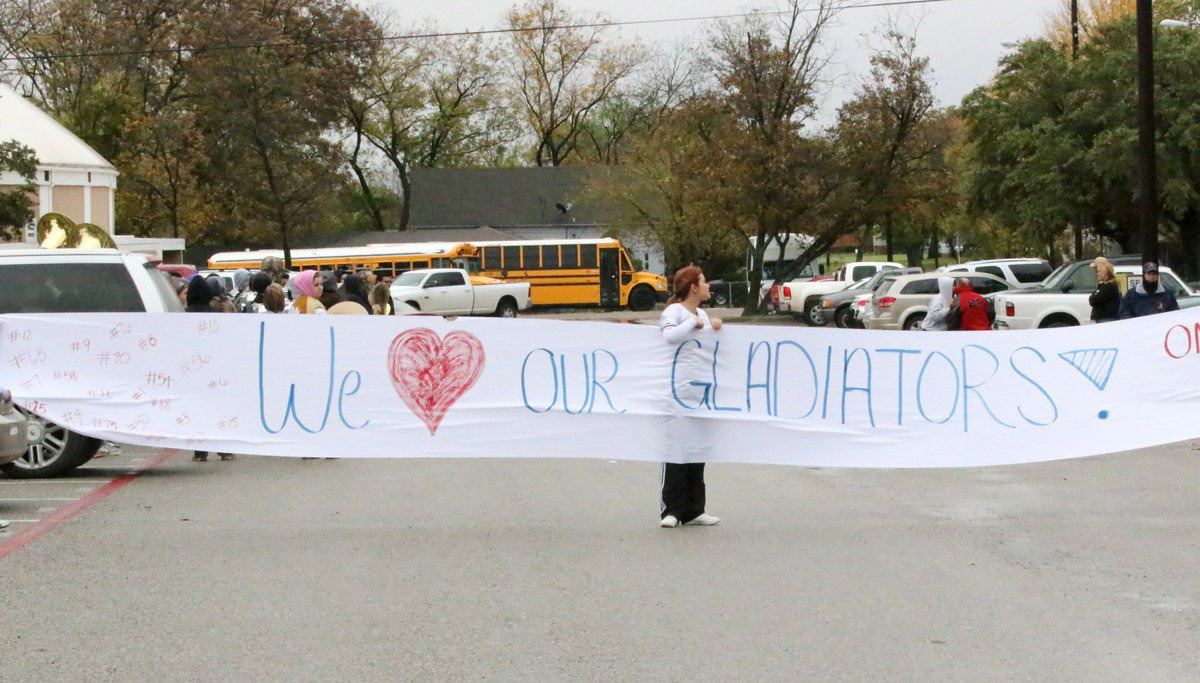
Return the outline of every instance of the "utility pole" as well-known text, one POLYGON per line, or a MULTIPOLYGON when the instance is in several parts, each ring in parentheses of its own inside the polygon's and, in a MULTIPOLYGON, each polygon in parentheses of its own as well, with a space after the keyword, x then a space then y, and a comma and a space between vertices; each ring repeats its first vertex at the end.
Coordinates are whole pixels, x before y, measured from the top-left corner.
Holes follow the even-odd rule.
MULTIPOLYGON (((1071 26, 1072 48, 1072 58, 1073 62, 1077 61, 1079 57, 1079 15, 1078 0, 1071 0, 1071 26)), ((1083 258, 1083 231, 1082 226, 1077 220, 1074 226, 1074 256, 1078 260, 1083 258)))
POLYGON ((1143 261, 1157 261, 1159 248, 1158 236, 1156 135, 1155 118, 1153 50, 1154 37, 1152 0, 1137 0, 1138 104, 1139 134, 1138 160, 1139 178, 1139 228, 1141 239, 1143 261))

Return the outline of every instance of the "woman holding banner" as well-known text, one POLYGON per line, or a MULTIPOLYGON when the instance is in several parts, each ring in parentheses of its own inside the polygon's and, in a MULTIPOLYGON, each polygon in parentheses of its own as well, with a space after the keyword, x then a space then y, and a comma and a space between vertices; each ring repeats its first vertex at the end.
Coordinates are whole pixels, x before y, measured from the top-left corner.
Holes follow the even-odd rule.
POLYGON ((698 305, 711 297, 709 287, 700 268, 696 266, 687 266, 676 273, 673 280, 673 295, 660 317, 660 328, 665 342, 678 347, 671 398, 672 409, 667 421, 666 446, 685 463, 664 462, 662 481, 660 527, 671 528, 684 524, 709 526, 719 523, 719 518, 705 512, 704 458, 710 442, 704 419, 690 418, 684 414, 688 408, 703 405, 708 399, 706 385, 702 382, 708 365, 695 344, 687 344, 703 329, 720 330, 723 322, 718 318, 710 318, 698 305))

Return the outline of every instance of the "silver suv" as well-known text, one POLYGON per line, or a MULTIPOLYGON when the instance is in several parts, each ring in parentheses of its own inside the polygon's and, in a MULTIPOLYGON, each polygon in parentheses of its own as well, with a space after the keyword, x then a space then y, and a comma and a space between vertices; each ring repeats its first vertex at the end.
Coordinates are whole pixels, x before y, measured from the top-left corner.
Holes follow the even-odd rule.
POLYGON ((975 272, 969 274, 937 272, 897 277, 890 285, 885 285, 876 291, 864 315, 863 321, 866 329, 917 330, 928 311, 932 299, 938 292, 937 280, 941 278, 966 277, 970 279, 974 291, 990 301, 995 294, 1013 289, 1009 283, 992 275, 975 272))
POLYGON ((1006 281, 1015 288, 1035 287, 1053 272, 1047 260, 1035 258, 1009 258, 974 261, 944 266, 935 271, 954 278, 969 273, 982 273, 991 275, 1006 281))
MULTIPOLYGON (((183 312, 182 305, 171 289, 165 275, 146 256, 109 249, 84 250, 27 248, 23 245, 19 248, 0 248, 0 314, 96 312, 183 312)), ((28 449, 22 457, 0 467, 10 478, 40 478, 59 475, 83 464, 93 457, 101 444, 98 440, 76 433, 17 407, 28 416, 27 429, 28 449)), ((19 399, 19 387, 12 387, 19 399)))

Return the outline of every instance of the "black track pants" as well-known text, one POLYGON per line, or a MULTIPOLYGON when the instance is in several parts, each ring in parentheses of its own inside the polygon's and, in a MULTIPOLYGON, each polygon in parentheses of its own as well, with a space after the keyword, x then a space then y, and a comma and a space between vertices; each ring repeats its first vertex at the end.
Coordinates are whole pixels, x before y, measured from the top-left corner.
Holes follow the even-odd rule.
POLYGON ((705 504, 704 463, 690 463, 686 464, 664 463, 662 494, 662 518, 672 514, 682 523, 689 522, 704 512, 705 504))

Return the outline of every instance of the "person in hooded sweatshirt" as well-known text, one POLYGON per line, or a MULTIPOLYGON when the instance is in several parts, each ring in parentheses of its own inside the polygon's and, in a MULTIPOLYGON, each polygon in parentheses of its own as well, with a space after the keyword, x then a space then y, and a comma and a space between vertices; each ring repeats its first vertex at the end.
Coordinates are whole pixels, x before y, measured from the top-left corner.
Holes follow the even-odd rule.
POLYGON ((961 277, 955 281, 953 292, 958 301, 958 305, 961 316, 957 329, 963 331, 986 331, 991 329, 991 320, 989 314, 987 299, 974 292, 969 278, 961 277))
MULTIPOLYGON (((190 281, 188 287, 186 312, 205 313, 213 313, 212 302, 215 296, 208 281, 197 274, 190 281)), ((206 461, 208 457, 208 451, 194 451, 193 461, 200 462, 206 461)), ((220 460, 233 460, 234 456, 229 453, 219 453, 220 460)))
POLYGON ((919 326, 922 331, 944 331, 948 330, 947 318, 949 314, 953 296, 953 280, 947 277, 937 279, 938 293, 932 299, 926 316, 919 326))
POLYGON ((1127 291, 1121 302, 1119 313, 1121 319, 1133 318, 1179 310, 1179 306, 1174 294, 1160 282, 1158 265, 1154 262, 1146 262, 1143 267, 1143 279, 1136 287, 1127 291))
POLYGON ((367 312, 368 314, 372 314, 372 307, 369 301, 369 296, 363 278, 356 274, 346 275, 341 288, 341 293, 345 301, 348 301, 360 304, 367 312))

